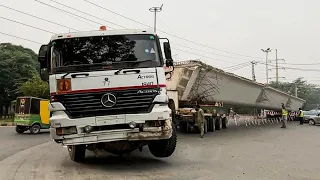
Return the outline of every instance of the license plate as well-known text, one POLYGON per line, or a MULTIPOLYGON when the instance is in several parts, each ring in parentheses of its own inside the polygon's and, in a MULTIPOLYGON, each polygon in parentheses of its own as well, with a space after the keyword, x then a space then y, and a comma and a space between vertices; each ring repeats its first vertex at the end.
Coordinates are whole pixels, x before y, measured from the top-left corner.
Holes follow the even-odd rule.
POLYGON ((123 115, 116 115, 114 116, 110 116, 100 117, 96 117, 96 122, 97 126, 106 125, 122 124, 123 124, 127 121, 125 121, 125 116, 123 115))

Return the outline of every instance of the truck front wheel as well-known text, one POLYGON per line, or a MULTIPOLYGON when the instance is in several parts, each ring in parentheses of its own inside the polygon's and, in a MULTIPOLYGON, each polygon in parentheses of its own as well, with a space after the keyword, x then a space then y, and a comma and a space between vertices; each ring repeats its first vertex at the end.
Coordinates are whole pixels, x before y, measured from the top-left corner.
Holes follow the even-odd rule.
POLYGON ((72 146, 68 146, 68 150, 70 158, 72 161, 79 162, 83 161, 85 159, 86 145, 70 145, 72 146))
POLYGON ((172 129, 172 135, 169 139, 153 141, 148 144, 149 149, 151 153, 152 154, 156 157, 162 158, 171 156, 173 153, 176 147, 177 138, 177 134, 175 126, 173 126, 172 129))

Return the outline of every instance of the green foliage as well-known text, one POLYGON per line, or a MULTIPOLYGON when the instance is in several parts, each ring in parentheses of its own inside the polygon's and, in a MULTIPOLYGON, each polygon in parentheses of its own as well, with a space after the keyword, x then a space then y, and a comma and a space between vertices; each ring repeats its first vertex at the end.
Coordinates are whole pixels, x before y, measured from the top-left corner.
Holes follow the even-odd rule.
POLYGON ((41 80, 40 76, 38 74, 34 74, 33 77, 19 87, 19 92, 24 96, 30 96, 42 98, 49 99, 49 94, 50 94, 49 90, 48 83, 41 80))
POLYGON ((320 90, 318 86, 319 85, 309 84, 302 78, 298 78, 292 82, 281 82, 277 83, 275 82, 271 82, 269 85, 272 87, 282 91, 288 93, 292 95, 295 95, 295 87, 297 87, 298 93, 297 92, 298 97, 306 100, 307 102, 305 106, 305 107, 309 107, 306 109, 312 109, 316 107, 318 103, 319 105, 320 103, 320 90))
POLYGON ((2 43, 0 46, 0 114, 2 114, 2 106, 9 106, 11 101, 16 99, 18 95, 18 90, 17 92, 18 87, 32 77, 32 75, 38 73, 39 65, 37 58, 37 54, 30 49, 25 48, 21 46, 13 45, 9 43, 2 43))

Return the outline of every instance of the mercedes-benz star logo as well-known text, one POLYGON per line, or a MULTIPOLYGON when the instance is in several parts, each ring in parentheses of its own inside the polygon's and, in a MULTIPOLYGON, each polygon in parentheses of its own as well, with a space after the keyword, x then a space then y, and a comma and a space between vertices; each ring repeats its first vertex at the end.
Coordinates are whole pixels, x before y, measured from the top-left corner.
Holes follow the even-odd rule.
POLYGON ((101 99, 101 102, 103 106, 108 107, 112 107, 116 105, 116 100, 117 100, 115 96, 113 94, 109 93, 105 94, 104 94, 101 99))

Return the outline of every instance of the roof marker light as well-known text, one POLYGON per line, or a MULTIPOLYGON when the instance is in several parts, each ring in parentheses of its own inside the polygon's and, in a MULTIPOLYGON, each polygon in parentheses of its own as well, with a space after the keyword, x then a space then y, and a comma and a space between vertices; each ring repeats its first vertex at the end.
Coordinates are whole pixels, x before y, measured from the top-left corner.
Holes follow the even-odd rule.
POLYGON ((100 29, 98 30, 102 31, 106 31, 106 26, 100 26, 100 29))

